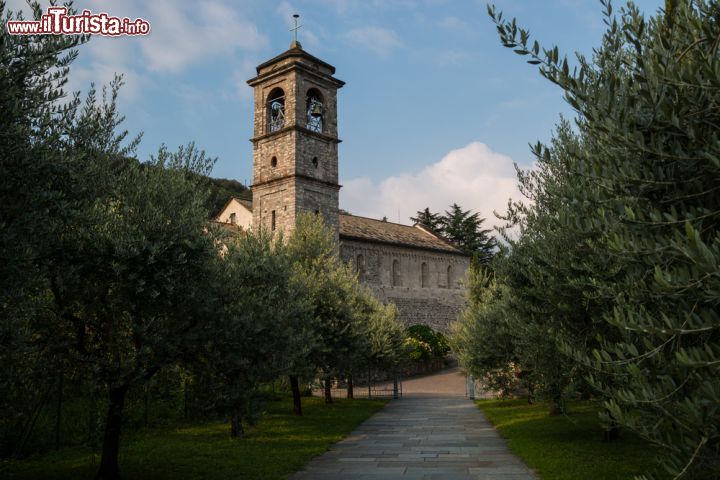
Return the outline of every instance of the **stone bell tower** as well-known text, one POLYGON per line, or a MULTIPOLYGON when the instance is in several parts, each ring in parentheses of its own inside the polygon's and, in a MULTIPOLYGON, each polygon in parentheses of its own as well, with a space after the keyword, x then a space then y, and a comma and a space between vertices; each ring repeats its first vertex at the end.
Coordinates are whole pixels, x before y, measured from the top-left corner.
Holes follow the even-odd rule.
POLYGON ((345 83, 333 77, 334 67, 304 51, 299 42, 293 41, 288 50, 257 67, 257 76, 247 81, 254 89, 253 181, 253 229, 289 234, 294 228, 298 213, 307 212, 322 215, 326 224, 334 229, 337 239, 339 200, 337 114, 337 91, 345 83))

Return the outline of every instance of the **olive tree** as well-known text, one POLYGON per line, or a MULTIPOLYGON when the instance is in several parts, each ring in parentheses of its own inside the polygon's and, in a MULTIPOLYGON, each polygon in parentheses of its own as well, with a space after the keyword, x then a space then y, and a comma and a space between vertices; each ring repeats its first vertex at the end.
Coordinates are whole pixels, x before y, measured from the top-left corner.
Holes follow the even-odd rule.
MULTIPOLYGON (((614 15, 609 1, 603 1, 607 31, 592 60, 578 55, 575 67, 554 48, 544 48, 530 40, 529 33, 490 8, 503 44, 540 66, 541 74, 564 90, 566 101, 577 111, 576 130, 581 148, 569 148, 571 162, 566 162, 558 197, 561 209, 537 214, 549 224, 553 212, 575 232, 567 238, 570 251, 585 254, 577 257, 579 268, 569 282, 553 266, 542 265, 550 281, 588 287, 580 301, 596 301, 589 319, 594 325, 585 337, 593 341, 583 345, 582 330, 573 342, 561 333, 572 327, 567 320, 560 320, 560 349, 587 370, 586 378, 607 401, 605 419, 633 430, 663 448, 662 463, 675 478, 708 478, 720 469, 720 409, 718 399, 720 371, 719 303, 720 215, 720 143, 718 136, 720 89, 720 58, 718 50, 720 4, 715 0, 667 1, 665 10, 646 20, 632 3, 614 15)), ((551 162, 558 156, 553 146, 536 145, 535 154, 551 162)), ((557 146, 572 147, 573 139, 557 135, 557 146)), ((528 242, 548 240, 540 235, 528 242)))
POLYGON ((202 352, 203 361, 201 366, 211 372, 215 378, 213 395, 216 408, 228 414, 231 421, 231 437, 243 436, 243 418, 253 424, 259 412, 262 396, 259 391, 260 386, 290 372, 297 358, 305 358, 312 343, 312 332, 305 328, 310 316, 310 310, 302 286, 293 278, 292 261, 281 239, 274 241, 261 233, 251 232, 240 237, 226 238, 222 262, 222 283, 218 291, 221 307, 214 319, 211 328, 212 334, 202 352))

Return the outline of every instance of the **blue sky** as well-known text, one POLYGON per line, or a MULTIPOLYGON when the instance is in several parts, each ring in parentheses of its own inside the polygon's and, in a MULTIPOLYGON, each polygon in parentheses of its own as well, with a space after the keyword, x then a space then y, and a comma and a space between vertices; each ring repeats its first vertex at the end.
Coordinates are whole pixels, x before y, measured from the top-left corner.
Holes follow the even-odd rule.
MULTIPOLYGON (((71 89, 85 89, 90 82, 108 83, 115 72, 124 73, 126 82, 120 101, 130 133, 145 132, 138 156, 145 158, 163 142, 172 148, 191 140, 219 159, 213 175, 252 183, 252 150, 250 142, 252 121, 252 92, 244 82, 254 75, 254 66, 289 48, 293 12, 301 14, 300 40, 307 51, 337 67, 337 77, 347 82, 338 99, 339 114, 341 207, 358 214, 408 222, 407 217, 427 205, 438 211, 455 201, 488 217, 505 205, 509 196, 517 197, 512 162, 527 167, 533 163, 527 143, 548 139, 560 114, 572 115, 558 88, 541 78, 535 69, 500 44, 483 0, 341 0, 145 1, 79 0, 74 6, 119 16, 142 17, 151 23, 152 33, 147 37, 96 38, 82 48, 71 77, 71 89)), ((496 0, 495 4, 508 17, 513 17, 545 46, 557 44, 563 52, 588 54, 599 44, 603 31, 601 4, 595 0, 496 0)), ((648 15, 657 11, 663 0, 641 0, 635 3, 648 15)), ((10 0, 10 9, 24 5, 20 0, 10 0)))

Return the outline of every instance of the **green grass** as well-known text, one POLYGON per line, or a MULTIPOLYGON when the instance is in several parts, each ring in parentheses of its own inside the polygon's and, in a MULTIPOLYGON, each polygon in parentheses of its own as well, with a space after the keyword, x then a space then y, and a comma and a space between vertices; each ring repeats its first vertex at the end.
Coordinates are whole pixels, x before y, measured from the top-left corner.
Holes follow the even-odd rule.
POLYGON ((510 449, 545 480, 618 480, 631 479, 636 475, 652 470, 655 466, 653 447, 641 439, 627 432, 621 432, 621 439, 613 442, 604 441, 596 406, 582 403, 569 404, 569 415, 547 416, 548 406, 542 402, 530 406, 524 400, 480 400, 477 404, 503 437, 507 439, 510 449))
MULTIPOLYGON (((348 434, 365 419, 382 408, 386 402, 381 400, 336 400, 335 404, 325 406, 321 398, 303 398, 303 417, 293 417, 290 400, 272 403, 257 427, 248 430, 243 439, 230 439, 228 425, 224 423, 208 423, 150 430, 133 434, 123 442, 120 458, 122 478, 143 480, 158 479, 171 479, 176 480, 201 479, 205 480, 234 478, 266 480, 284 478, 327 449, 348 434)), ((0 463, 0 479, 81 479, 92 478, 100 459, 87 448, 77 447, 15 461, 0 463)))

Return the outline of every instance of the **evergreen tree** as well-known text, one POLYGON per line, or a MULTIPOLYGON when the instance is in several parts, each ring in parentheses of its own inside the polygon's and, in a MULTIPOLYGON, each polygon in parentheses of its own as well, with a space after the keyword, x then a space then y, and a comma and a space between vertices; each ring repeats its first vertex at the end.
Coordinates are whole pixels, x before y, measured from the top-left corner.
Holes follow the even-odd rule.
POLYGON ((416 217, 410 217, 410 220, 416 223, 423 225, 438 234, 442 234, 442 218, 440 214, 431 212, 426 206, 425 210, 417 211, 416 217))
POLYGON ((442 235, 466 253, 477 257, 481 263, 486 264, 489 262, 493 255, 496 245, 495 238, 490 236, 491 230, 482 228, 485 219, 480 217, 478 212, 473 213, 469 210, 464 210, 457 204, 450 205, 450 210, 445 212, 440 221, 442 235))

